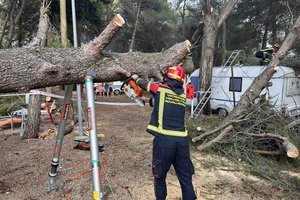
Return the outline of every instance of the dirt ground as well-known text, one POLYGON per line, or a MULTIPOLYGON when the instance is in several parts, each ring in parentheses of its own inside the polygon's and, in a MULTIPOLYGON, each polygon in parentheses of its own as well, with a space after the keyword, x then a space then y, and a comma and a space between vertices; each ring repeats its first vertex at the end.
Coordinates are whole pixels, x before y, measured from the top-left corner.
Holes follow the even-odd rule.
MULTIPOLYGON (((66 183, 57 191, 47 191, 49 184, 49 173, 56 136, 51 136, 41 139, 20 140, 19 129, 14 129, 14 134, 8 129, 4 131, 8 136, 6 141, 0 131, 0 199, 11 200, 64 199, 79 200, 92 199, 92 174, 88 171, 90 167, 90 152, 72 149, 77 144, 72 140, 78 133, 78 126, 75 130, 64 138, 58 171, 58 180, 66 183)), ((102 172, 101 183, 104 199, 111 200, 147 200, 154 199, 153 180, 151 173, 151 160, 152 136, 145 131, 151 112, 151 107, 96 105, 97 128, 98 132, 106 136, 98 139, 105 145, 105 151, 99 155, 104 168, 102 172)), ((274 200, 285 199, 283 191, 274 188, 267 182, 239 171, 227 170, 221 167, 217 169, 210 167, 207 163, 222 159, 218 157, 198 152, 192 147, 192 159, 196 170, 193 180, 196 191, 201 200, 209 199, 226 200, 270 199, 274 200)), ((173 169, 170 170, 167 180, 169 200, 181 200, 181 195, 180 187, 173 169)), ((113 97, 98 97, 97 101, 104 102, 108 101, 119 102, 133 102, 124 95, 113 97)), ((45 127, 50 123, 47 117, 43 122, 45 127)), ((300 199, 299 195, 293 199, 300 199)))

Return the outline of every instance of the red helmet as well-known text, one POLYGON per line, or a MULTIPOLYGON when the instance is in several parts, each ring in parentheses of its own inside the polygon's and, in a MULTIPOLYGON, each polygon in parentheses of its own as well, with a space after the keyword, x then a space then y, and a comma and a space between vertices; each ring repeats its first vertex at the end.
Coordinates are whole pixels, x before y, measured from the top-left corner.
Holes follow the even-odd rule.
POLYGON ((185 76, 185 74, 183 68, 181 66, 177 65, 178 66, 170 67, 168 68, 166 74, 166 75, 168 78, 176 80, 182 83, 183 83, 185 76))

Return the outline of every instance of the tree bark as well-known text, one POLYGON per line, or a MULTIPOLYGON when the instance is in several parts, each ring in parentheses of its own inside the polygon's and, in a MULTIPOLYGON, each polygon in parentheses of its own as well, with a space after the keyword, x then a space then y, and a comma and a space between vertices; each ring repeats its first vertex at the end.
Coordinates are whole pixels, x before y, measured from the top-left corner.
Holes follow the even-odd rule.
POLYGON ((14 17, 13 18, 14 11, 18 2, 16 0, 14 4, 15 4, 12 10, 10 17, 10 22, 8 36, 7 34, 6 40, 4 44, 4 48, 8 48, 11 47, 12 40, 14 32, 16 25, 19 21, 22 13, 23 13, 24 8, 26 4, 26 0, 23 0, 19 9, 16 16, 14 17))
POLYGON ((3 44, 3 39, 5 35, 5 33, 7 29, 8 25, 8 20, 9 22, 10 16, 11 16, 15 6, 15 1, 11 2, 9 1, 11 3, 8 3, 9 11, 8 9, 7 14, 3 24, 4 24, 2 30, 0 34, 0 41, 1 47, 5 46, 3 44))
MULTIPOLYGON (((179 43, 160 53, 143 53, 139 52, 125 53, 115 53, 111 52, 103 53, 102 51, 113 37, 119 28, 124 24, 124 19, 118 14, 114 19, 98 37, 88 44, 80 48, 59 49, 49 48, 18 48, 3 50, 0 51, 0 71, 2 78, 0 85, 0 92, 18 92, 27 91, 31 89, 60 85, 75 84, 83 82, 88 71, 92 71, 96 72, 95 82, 107 82, 119 80, 124 80, 134 72, 139 74, 142 77, 154 77, 161 78, 160 71, 164 66, 178 64, 182 62, 190 51, 190 42, 187 40, 184 42, 179 43)), ((193 69, 192 65, 185 68, 186 72, 191 72, 193 69)))
MULTIPOLYGON (((39 136, 40 125, 41 119, 40 115, 41 95, 30 95, 30 97, 27 112, 28 115, 27 119, 27 123, 23 134, 22 135, 22 139, 35 138, 39 136)), ((47 33, 49 29, 49 18, 47 14, 43 12, 45 12, 45 3, 41 6, 39 23, 38 26, 38 31, 36 37, 35 36, 29 45, 28 43, 28 47, 38 46, 39 47, 44 47, 46 44, 47 33)))
POLYGON ((193 56, 192 57, 194 65, 194 69, 196 69, 200 68, 201 54, 202 44, 201 46, 201 41, 203 37, 203 31, 204 23, 202 20, 198 25, 196 30, 193 34, 191 39, 192 47, 192 52, 193 56))
POLYGON ((199 22, 199 23, 196 30, 193 34, 191 40, 192 45, 199 45, 200 41, 203 36, 204 22, 203 21, 199 22))
POLYGON ((182 36, 185 37, 187 36, 185 36, 186 34, 186 30, 185 25, 186 27, 186 21, 185 23, 186 19, 186 9, 187 5, 186 4, 186 0, 183 0, 183 4, 181 16, 182 22, 182 36))
POLYGON ((129 52, 132 52, 134 47, 137 29, 139 19, 141 4, 141 0, 138 0, 137 3, 138 4, 136 17, 135 22, 134 29, 132 35, 130 44, 129 48, 129 52))
POLYGON ((22 139, 37 138, 38 138, 38 134, 40 129, 40 114, 41 96, 39 95, 30 95, 30 98, 28 106, 28 114, 26 126, 24 132, 22 136, 22 139), (36 108, 37 107, 39 108, 36 108))
POLYGON ((66 5, 66 0, 60 0, 60 4, 59 2, 60 8, 60 21, 61 25, 60 23, 61 31, 60 29, 61 33, 61 43, 63 47, 67 47, 67 22, 66 5))
POLYGON ((226 62, 226 40, 227 36, 226 31, 226 21, 225 21, 222 26, 222 38, 221 36, 222 44, 222 64, 226 62))
POLYGON ((49 29, 49 18, 47 14, 45 13, 44 12, 44 8, 41 8, 40 15, 40 17, 39 22, 37 35, 33 38, 30 44, 28 44, 28 47, 35 47, 33 46, 45 47, 46 45, 47 33, 49 29))
POLYGON ((266 22, 265 27, 265 28, 262 41, 262 45, 261 49, 265 49, 267 46, 268 39, 268 35, 269 29, 268 30, 269 26, 268 28, 268 22, 266 22))
MULTIPOLYGON (((205 9, 204 30, 204 34, 202 43, 201 58, 200 66, 199 81, 199 91, 207 91, 211 84, 212 74, 212 70, 214 58, 215 43, 216 41, 217 33, 220 27, 227 18, 233 9, 234 5, 237 3, 237 0, 229 0, 224 4, 223 8, 219 17, 213 12, 210 4, 210 0, 205 0, 205 9)), ((204 114, 210 114, 210 107, 208 102, 204 110, 204 114)))

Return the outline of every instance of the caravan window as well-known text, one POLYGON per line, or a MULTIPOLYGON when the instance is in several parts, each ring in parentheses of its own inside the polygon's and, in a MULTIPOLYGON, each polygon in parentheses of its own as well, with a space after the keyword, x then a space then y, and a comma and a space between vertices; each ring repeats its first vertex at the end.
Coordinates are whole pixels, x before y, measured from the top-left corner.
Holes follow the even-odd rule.
POLYGON ((242 90, 242 78, 240 77, 233 77, 233 80, 232 77, 230 77, 229 84, 229 91, 241 92, 242 90))

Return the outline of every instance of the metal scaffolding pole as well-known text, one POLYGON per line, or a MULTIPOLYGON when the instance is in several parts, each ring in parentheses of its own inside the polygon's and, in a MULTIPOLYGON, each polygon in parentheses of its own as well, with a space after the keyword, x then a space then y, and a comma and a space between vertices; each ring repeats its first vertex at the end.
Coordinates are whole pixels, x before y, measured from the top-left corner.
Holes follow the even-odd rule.
POLYGON ((103 196, 101 189, 100 178, 99 180, 100 173, 100 169, 99 150, 97 134, 96 118, 95 111, 94 93, 93 84, 93 79, 96 75, 96 73, 91 71, 87 73, 85 84, 86 84, 87 96, 88 118, 88 124, 90 139, 90 145, 91 163, 92 167, 93 185, 93 198, 96 200, 102 200, 103 196))
POLYGON ((77 31, 76 16, 75 1, 76 0, 72 0, 72 19, 73 31, 74 47, 77 48, 78 46, 77 31))
POLYGON ((55 178, 56 178, 57 174, 57 170, 59 163, 59 159, 62 147, 62 144, 65 132, 65 125, 67 120, 68 114, 70 107, 72 93, 73 89, 73 85, 67 85, 65 91, 64 102, 64 106, 62 111, 61 118, 58 129, 58 133, 56 139, 53 158, 51 162, 51 171, 49 172, 50 180, 50 186, 48 187, 48 191, 53 190, 57 190, 61 183, 57 182, 55 178))
MULTIPOLYGON (((77 84, 76 89, 77 87, 77 99, 78 121, 79 131, 79 135, 81 136, 85 135, 83 133, 83 127, 82 110, 82 106, 81 89, 81 84, 77 84)), ((75 0, 72 0, 72 19, 73 31, 73 35, 74 47, 77 48, 78 46, 77 30, 76 19, 76 13, 75 4, 75 0)))

